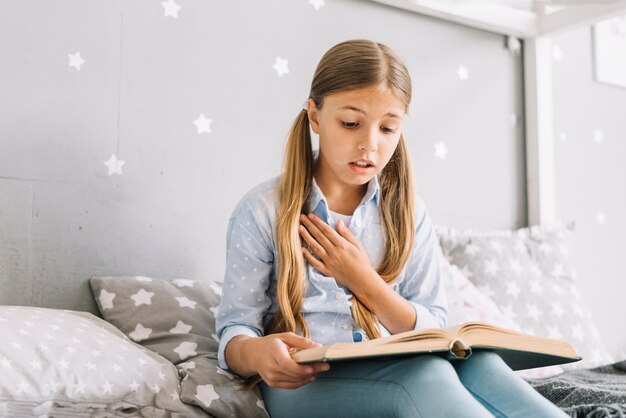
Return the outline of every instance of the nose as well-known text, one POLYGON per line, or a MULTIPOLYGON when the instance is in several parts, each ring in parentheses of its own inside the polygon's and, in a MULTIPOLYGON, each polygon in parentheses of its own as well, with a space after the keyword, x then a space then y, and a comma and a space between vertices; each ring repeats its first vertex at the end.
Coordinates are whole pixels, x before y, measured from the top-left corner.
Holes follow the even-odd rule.
POLYGON ((361 150, 368 152, 375 152, 377 149, 378 132, 373 129, 369 130, 364 132, 364 133, 359 139, 358 147, 360 151, 361 150))

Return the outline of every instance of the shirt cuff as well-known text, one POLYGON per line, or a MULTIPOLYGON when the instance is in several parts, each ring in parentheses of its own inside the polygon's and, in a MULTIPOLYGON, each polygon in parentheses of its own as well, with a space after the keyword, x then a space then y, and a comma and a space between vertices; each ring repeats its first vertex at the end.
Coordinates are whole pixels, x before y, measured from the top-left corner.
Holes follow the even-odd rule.
POLYGON ((445 326, 445 323, 441 324, 439 319, 424 306, 414 302, 409 301, 414 307, 416 314, 416 321, 415 325, 414 330, 426 328, 441 328, 445 326))
POLYGON ((224 330, 220 339, 218 351, 218 363, 220 367, 225 370, 230 370, 226 361, 225 356, 225 349, 229 341, 233 338, 239 335, 246 335, 252 337, 259 337, 258 332, 251 328, 243 325, 235 325, 228 327, 224 330))

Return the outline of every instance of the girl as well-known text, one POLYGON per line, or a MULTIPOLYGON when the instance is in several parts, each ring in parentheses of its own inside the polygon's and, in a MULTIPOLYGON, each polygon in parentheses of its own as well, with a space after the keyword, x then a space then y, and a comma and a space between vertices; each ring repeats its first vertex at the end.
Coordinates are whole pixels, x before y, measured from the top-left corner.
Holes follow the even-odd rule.
POLYGON ((217 319, 220 366, 258 384, 271 417, 562 417, 567 415, 533 389, 493 352, 475 352, 467 359, 452 362, 435 354, 422 354, 407 358, 359 361, 345 363, 301 365, 292 360, 290 352, 334 342, 372 339, 412 329, 447 326, 447 304, 442 283, 437 239, 423 199, 414 197, 413 171, 401 128, 411 100, 411 79, 401 59, 385 45, 367 40, 350 40, 338 44, 324 54, 315 72, 308 100, 289 133, 282 175, 256 186, 239 201, 229 221, 227 236, 227 261, 223 294, 217 319), (312 150, 310 128, 319 136, 319 150, 312 150))

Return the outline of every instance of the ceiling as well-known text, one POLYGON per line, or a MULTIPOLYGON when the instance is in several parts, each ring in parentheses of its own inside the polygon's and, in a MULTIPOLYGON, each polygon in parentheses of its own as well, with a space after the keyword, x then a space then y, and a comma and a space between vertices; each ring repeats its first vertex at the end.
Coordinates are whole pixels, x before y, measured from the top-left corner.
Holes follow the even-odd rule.
POLYGON ((591 24, 602 19, 626 13, 626 0, 468 0, 370 0, 380 3, 466 25, 491 32, 522 38, 529 38, 572 27, 591 24))

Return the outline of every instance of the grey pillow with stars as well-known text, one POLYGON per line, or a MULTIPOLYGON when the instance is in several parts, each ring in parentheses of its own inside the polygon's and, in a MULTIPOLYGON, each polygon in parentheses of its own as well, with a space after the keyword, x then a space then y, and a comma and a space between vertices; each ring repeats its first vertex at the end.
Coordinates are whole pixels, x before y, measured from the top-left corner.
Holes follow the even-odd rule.
POLYGON ((262 418, 269 418, 258 385, 249 390, 243 388, 243 379, 220 368, 216 359, 205 356, 200 356, 178 365, 179 372, 182 377, 180 398, 182 402, 200 407, 213 416, 220 418, 231 417, 262 418))
POLYGON ((131 339, 141 345, 163 356, 175 365, 199 355, 217 358, 218 342, 215 329, 215 316, 221 293, 221 284, 211 280, 199 281, 184 279, 167 280, 140 276, 95 276, 90 278, 89 282, 102 317, 119 329, 131 339))
POLYGON ((181 402, 180 376, 174 365, 155 353, 130 341, 124 334, 107 322, 87 312, 20 306, 0 306, 0 401, 0 416, 5 417, 114 417, 129 416, 152 417, 210 417, 203 409, 181 402))
POLYGON ((584 360, 559 366, 566 370, 596 366, 613 362, 601 339, 576 282, 576 274, 569 260, 569 242, 575 229, 574 223, 555 222, 516 230, 494 230, 462 229, 436 225, 435 230, 439 238, 444 255, 452 264, 457 266, 479 290, 492 299, 504 315, 518 323, 523 331, 532 334, 565 340, 574 346, 584 360))

